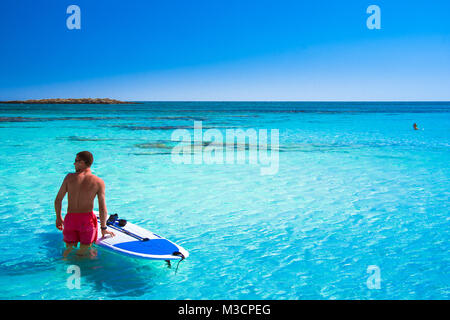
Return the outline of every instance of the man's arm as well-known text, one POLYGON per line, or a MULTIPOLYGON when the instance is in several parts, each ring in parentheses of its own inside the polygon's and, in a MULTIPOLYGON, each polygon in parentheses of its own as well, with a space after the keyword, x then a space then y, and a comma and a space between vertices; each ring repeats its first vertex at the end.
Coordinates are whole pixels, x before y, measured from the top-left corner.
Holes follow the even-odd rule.
POLYGON ((97 193, 99 209, 99 214, 101 225, 101 227, 106 227, 107 216, 107 212, 105 196, 105 185, 104 181, 100 179, 100 184, 99 189, 97 193))
POLYGON ((61 212, 62 206, 62 202, 64 198, 66 193, 68 192, 67 183, 69 175, 70 174, 67 174, 59 190, 55 200, 54 203, 55 210, 56 216, 56 226, 58 229, 62 229, 62 217, 61 212))
POLYGON ((106 230, 106 226, 107 216, 108 215, 106 206, 105 193, 105 185, 104 181, 100 179, 100 184, 99 189, 97 193, 99 207, 99 211, 100 221, 102 229, 101 228, 102 238, 106 235, 115 236, 113 232, 106 230))

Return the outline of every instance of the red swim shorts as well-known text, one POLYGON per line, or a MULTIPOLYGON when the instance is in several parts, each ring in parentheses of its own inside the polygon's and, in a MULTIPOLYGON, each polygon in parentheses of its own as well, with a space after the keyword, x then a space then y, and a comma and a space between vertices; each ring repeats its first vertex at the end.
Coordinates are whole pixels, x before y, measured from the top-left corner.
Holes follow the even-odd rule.
POLYGON ((92 211, 87 213, 67 213, 64 219, 64 224, 63 233, 64 241, 68 243, 75 243, 79 242, 82 244, 88 245, 91 244, 97 240, 97 219, 96 215, 92 211))

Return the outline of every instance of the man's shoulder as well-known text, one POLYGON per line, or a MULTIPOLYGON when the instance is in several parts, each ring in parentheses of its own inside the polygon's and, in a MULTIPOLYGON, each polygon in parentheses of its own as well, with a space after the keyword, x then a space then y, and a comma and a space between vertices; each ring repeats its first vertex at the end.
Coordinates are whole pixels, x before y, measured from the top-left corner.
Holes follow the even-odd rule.
POLYGON ((97 193, 100 192, 104 192, 105 188, 105 184, 103 180, 100 178, 96 176, 95 175, 95 180, 97 187, 97 193))
POLYGON ((73 177, 74 175, 74 173, 67 173, 66 177, 65 178, 65 179, 69 179, 73 177))
POLYGON ((104 184, 104 181, 99 177, 92 174, 92 179, 94 179, 97 183, 102 184, 104 184))

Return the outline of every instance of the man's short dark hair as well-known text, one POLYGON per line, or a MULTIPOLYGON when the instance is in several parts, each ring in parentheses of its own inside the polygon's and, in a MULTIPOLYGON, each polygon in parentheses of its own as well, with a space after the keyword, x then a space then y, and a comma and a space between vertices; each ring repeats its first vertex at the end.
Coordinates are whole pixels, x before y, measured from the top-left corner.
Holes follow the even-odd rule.
POLYGON ((77 153, 77 155, 80 159, 84 161, 87 166, 90 167, 94 161, 93 156, 89 151, 84 151, 77 153))

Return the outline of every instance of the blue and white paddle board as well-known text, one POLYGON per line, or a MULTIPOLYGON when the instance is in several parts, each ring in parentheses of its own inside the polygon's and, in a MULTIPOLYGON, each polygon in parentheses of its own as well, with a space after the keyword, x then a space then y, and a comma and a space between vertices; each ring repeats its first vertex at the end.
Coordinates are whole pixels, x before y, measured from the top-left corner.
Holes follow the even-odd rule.
POLYGON ((116 235, 113 237, 109 235, 102 237, 100 226, 99 212, 93 211, 97 215, 98 223, 98 240, 96 241, 96 245, 116 252, 122 254, 139 258, 155 260, 178 260, 189 257, 188 251, 176 244, 150 231, 133 224, 127 221, 126 226, 120 227, 118 221, 106 226, 108 231, 111 231, 116 235))

